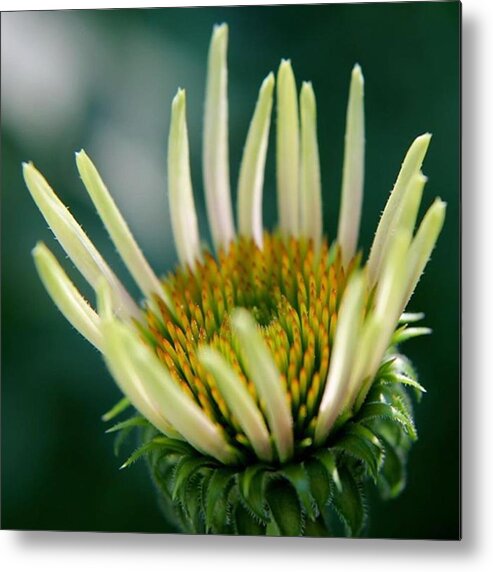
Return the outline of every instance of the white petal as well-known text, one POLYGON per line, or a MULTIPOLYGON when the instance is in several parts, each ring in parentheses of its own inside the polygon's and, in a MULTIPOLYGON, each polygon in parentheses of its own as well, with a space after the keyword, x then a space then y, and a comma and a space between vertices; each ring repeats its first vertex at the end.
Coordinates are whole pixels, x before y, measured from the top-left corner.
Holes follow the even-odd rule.
POLYGON ((388 347, 402 311, 402 307, 407 281, 407 269, 411 234, 408 230, 399 229, 392 243, 385 261, 381 277, 378 282, 375 297, 374 309, 370 313, 365 324, 362 340, 364 344, 369 344, 370 348, 362 350, 362 355, 368 356, 360 379, 354 380, 355 384, 364 383, 359 393, 356 407, 359 408, 367 393, 388 347), (366 330, 374 328, 369 334, 366 330))
POLYGON ((246 370, 257 390, 260 397, 265 403, 267 418, 281 463, 287 460, 293 455, 293 423, 290 409, 286 395, 282 386, 280 375, 269 349, 257 327, 257 323, 248 311, 242 308, 234 310, 231 316, 231 322, 234 330, 239 340, 246 370))
POLYGON ((67 320, 93 345, 101 351, 102 341, 99 317, 82 296, 68 277, 50 250, 42 243, 38 243, 32 252, 37 270, 42 281, 53 301, 67 320))
POLYGON ((411 232, 406 229, 399 229, 397 233, 393 238, 376 288, 375 299, 375 314, 383 318, 392 323, 392 329, 396 325, 401 314, 399 310, 405 292, 409 250, 411 239, 411 232))
POLYGON ((422 197, 424 186, 427 180, 421 172, 416 172, 411 178, 402 197, 401 201, 394 214, 394 219, 385 238, 381 251, 381 263, 375 270, 376 273, 374 277, 377 282, 380 278, 380 275, 382 271, 383 263, 386 259, 389 251, 397 233, 401 230, 408 232, 411 237, 414 229, 418 212, 422 197))
POLYGON ((111 297, 111 291, 107 282, 104 278, 100 278, 97 283, 96 290, 97 298, 96 298, 98 314, 101 320, 106 321, 113 319, 115 315, 111 297))
POLYGON ((226 59, 227 55, 228 26, 224 24, 214 28, 209 51, 204 123, 203 160, 203 172, 206 202, 209 221, 213 241, 216 249, 225 248, 234 238, 235 234, 231 201, 229 174, 228 126, 227 67, 226 59))
POLYGON ((58 198, 39 171, 31 164, 23 163, 23 173, 26 184, 34 200, 54 234, 69 257, 90 285, 95 289, 98 281, 101 276, 105 277, 111 287, 113 300, 118 315, 125 317, 139 317, 140 311, 123 286, 106 263, 91 241, 65 206, 58 198))
POLYGON ((424 187, 427 181, 427 177, 425 176, 420 171, 414 175, 410 181, 406 192, 396 213, 396 230, 402 229, 413 234, 418 213, 421 203, 424 187))
POLYGON ((159 294, 171 309, 172 305, 169 296, 145 259, 128 226, 108 191, 94 165, 83 149, 76 156, 76 161, 80 176, 116 248, 134 279, 147 298, 149 298, 154 294, 159 294))
POLYGON ((412 242, 409 250, 408 273, 407 287, 402 309, 405 308, 430 257, 432 251, 435 245, 444 223, 446 207, 446 203, 437 198, 427 212, 412 242))
POLYGON ((238 185, 238 218, 239 234, 253 238, 259 247, 262 247, 263 239, 262 210, 262 196, 265 165, 267 151, 272 105, 272 98, 275 78, 271 72, 264 81, 261 86, 254 114, 249 129, 241 163, 238 185))
POLYGON ((346 396, 347 386, 361 330, 363 306, 366 282, 361 272, 352 276, 344 292, 339 313, 336 331, 327 380, 319 410, 315 433, 315 443, 323 444, 340 412, 346 396))
POLYGON ((347 394, 342 406, 341 412, 352 406, 355 400, 360 392, 363 385, 368 384, 368 388, 373 378, 369 373, 375 350, 379 346, 385 326, 385 322, 383 318, 372 313, 367 318, 361 330, 355 355, 354 361, 351 368, 351 372, 348 383, 347 394))
POLYGON ((420 171, 425 156, 431 139, 431 134, 427 133, 418 137, 414 140, 407 153, 402 164, 397 180, 387 202, 378 226, 371 249, 368 261, 368 266, 371 284, 375 283, 382 264, 383 256, 383 248, 388 235, 395 233, 395 215, 400 205, 409 183, 412 177, 420 171))
POLYGON ((292 235, 297 236, 299 231, 299 191, 300 187, 299 174, 299 153, 300 143, 298 107, 296 84, 290 60, 283 60, 279 67, 277 83, 277 116, 276 157, 277 193, 279 224, 280 230, 285 235, 292 235))
POLYGON ((399 319, 399 323, 410 323, 420 321, 424 318, 425 314, 420 312, 421 313, 403 313, 399 319))
POLYGON ((320 166, 317 133, 316 100, 311 83, 305 81, 302 86, 300 97, 301 130, 300 195, 301 234, 314 240, 315 250, 319 249, 322 239, 323 226, 322 217, 322 200, 320 166))
POLYGON ((259 459, 266 461, 272 461, 272 448, 269 437, 269 433, 262 415, 253 398, 239 377, 218 351, 208 347, 203 347, 199 352, 199 359, 206 369, 210 371, 216 381, 219 389, 233 415, 237 418, 239 423, 249 440, 259 459))
POLYGON ((364 81, 360 67, 357 63, 352 71, 351 81, 347 111, 342 184, 341 203, 338 230, 338 242, 341 247, 343 264, 347 265, 356 252, 359 232, 363 196, 364 176, 365 141, 364 112, 364 81))
POLYGON ((153 391, 149 387, 149 379, 145 372, 140 369, 133 355, 135 353, 131 346, 136 343, 142 344, 143 342, 129 338, 127 327, 115 320, 106 320, 101 323, 104 339, 103 354, 109 370, 122 392, 126 395, 134 407, 160 431, 168 437, 183 439, 181 435, 175 430, 164 414, 159 405, 154 398, 153 391))
POLYGON ((224 463, 231 463, 237 460, 236 452, 226 441, 221 431, 206 415, 202 410, 178 385, 151 349, 139 337, 136 331, 114 319, 103 319, 102 326, 104 341, 104 354, 108 367, 125 394, 146 418, 165 434, 170 435, 170 431, 176 430, 183 438, 200 451, 215 458, 224 463))
POLYGON ((172 113, 168 144, 168 187, 170 211, 174 238, 181 264, 194 269, 196 260, 201 260, 201 248, 191 179, 188 136, 186 121, 186 96, 184 90, 179 90, 172 103, 172 113))

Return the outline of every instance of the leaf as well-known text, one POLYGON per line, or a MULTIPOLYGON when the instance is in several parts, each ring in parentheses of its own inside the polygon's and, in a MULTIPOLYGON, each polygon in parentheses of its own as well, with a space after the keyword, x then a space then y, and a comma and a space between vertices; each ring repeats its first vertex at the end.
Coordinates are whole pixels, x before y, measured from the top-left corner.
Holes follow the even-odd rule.
POLYGON ((187 485, 189 480, 197 471, 206 466, 210 465, 210 463, 205 457, 189 457, 185 457, 176 465, 175 476, 172 493, 172 499, 176 501, 178 499, 188 506, 188 498, 185 499, 187 492, 187 485))
POLYGON ((159 446, 153 441, 148 442, 136 449, 132 455, 121 465, 120 469, 124 469, 131 465, 140 458, 140 457, 159 446))
POLYGON ((294 464, 284 467, 280 473, 294 486, 300 502, 310 519, 315 520, 317 513, 315 508, 316 504, 315 500, 311 494, 309 477, 303 466, 299 464, 294 464))
POLYGON ((296 491, 286 479, 271 479, 267 487, 267 499, 272 517, 281 536, 300 536, 303 531, 303 524, 301 512, 301 508, 296 491))
MULTIPOLYGON (((384 361, 380 365, 376 375, 375 378, 377 380, 386 374, 392 372, 394 367, 395 360, 397 359, 397 355, 391 355, 386 357, 384 361)), ((373 385, 375 385, 375 381, 373 385)))
POLYGON ((227 521, 227 497, 233 483, 234 471, 227 468, 213 469, 211 478, 208 482, 204 495, 205 522, 206 528, 206 532, 210 530, 221 530, 221 526, 227 521))
POLYGON ((375 482, 378 475, 380 464, 382 457, 382 447, 377 437, 367 428, 356 424, 352 424, 348 426, 343 435, 337 442, 335 447, 363 462, 375 482))
POLYGON ((124 397, 118 401, 113 407, 102 416, 102 420, 106 422, 111 420, 128 408, 131 404, 127 397, 124 397))
POLYGON ((265 521, 267 517, 264 504, 265 492, 265 481, 267 469, 264 465, 258 464, 246 468, 243 472, 238 475, 238 485, 240 494, 245 503, 247 508, 260 520, 265 521))
POLYGON ((120 431, 116 436, 113 443, 113 448, 114 454, 117 458, 119 456, 121 448, 130 435, 132 429, 131 428, 127 428, 120 431))
POLYGON ((398 372, 403 374, 413 379, 417 380, 417 371, 413 368, 412 364, 408 358, 401 354, 397 354, 395 362, 395 367, 394 369, 398 372))
POLYGON ((404 488, 406 483, 406 476, 405 463, 402 455, 384 438, 385 458, 379 475, 378 484, 381 495, 383 499, 393 498, 400 494, 404 488))
POLYGON ((311 493, 317 504, 320 513, 331 497, 332 489, 331 484, 332 480, 328 475, 326 469, 319 460, 312 458, 304 462, 305 468, 309 476, 311 493))
POLYGON ((144 417, 140 416, 135 416, 130 418, 116 424, 111 427, 104 432, 110 433, 122 430, 122 429, 133 428, 139 426, 143 426, 148 424, 148 421, 144 417))
POLYGON ((269 536, 274 536, 278 537, 282 535, 274 519, 272 519, 267 523, 266 530, 266 535, 269 536))
MULTIPOLYGON (((160 435, 153 438, 153 442, 160 446, 165 453, 169 454, 174 453, 176 454, 193 456, 196 455, 196 451, 192 448, 185 442, 177 439, 173 439, 160 435)), ((200 458, 206 459, 206 457, 202 457, 200 458)))
POLYGON ((322 464, 326 470, 328 476, 334 483, 337 489, 341 490, 341 486, 334 454, 331 450, 323 450, 321 451, 317 451, 314 455, 322 464))
POLYGON ((412 410, 412 405, 408 397, 403 391, 403 395, 394 395, 393 399, 393 403, 394 408, 398 410, 402 416, 402 417, 406 419, 405 429, 410 438, 414 441, 416 441, 418 437, 416 428, 413 417, 412 410))
POLYGON ((183 498, 181 503, 192 525, 192 531, 199 534, 205 532, 204 528, 204 524, 202 516, 202 489, 204 476, 195 472, 187 481, 188 485, 186 493, 186 500, 183 498))
POLYGON ((152 474, 160 490, 169 500, 171 503, 171 492, 177 463, 179 462, 180 458, 171 462, 169 457, 164 458, 160 458, 153 462, 151 460, 152 474))
POLYGON ((366 517, 366 513, 365 500, 361 485, 357 483, 350 471, 344 466, 340 466, 339 473, 342 487, 341 491, 337 490, 334 492, 333 503, 334 508, 346 527, 346 531, 349 536, 356 536, 360 534, 365 523, 366 517))
POLYGON ((367 401, 378 400, 377 392, 383 388, 387 383, 392 382, 396 385, 400 384, 411 387, 416 396, 418 402, 426 391, 424 387, 417 382, 417 374, 408 358, 400 354, 393 354, 388 365, 384 365, 380 368, 375 381, 367 397, 367 401))
POLYGON ((394 332, 390 345, 397 345, 402 343, 410 339, 424 335, 428 335, 432 333, 432 329, 425 327, 408 327, 405 325, 400 328, 394 332))
POLYGON ((265 524, 259 523, 241 503, 237 503, 235 508, 234 515, 236 533, 240 535, 265 535, 266 531, 265 524))
POLYGON ((382 418, 386 418, 394 420, 398 422, 410 436, 414 440, 416 437, 416 431, 412 420, 407 413, 391 404, 384 402, 371 402, 364 404, 355 420, 357 422, 366 423, 375 419, 382 418))
POLYGON ((304 537, 327 537, 331 536, 329 531, 321 516, 320 516, 314 521, 307 520, 304 531, 304 537))
POLYGON ((394 383, 399 383, 405 385, 410 386, 416 389, 422 393, 426 393, 426 389, 415 380, 411 378, 406 375, 396 373, 392 373, 385 376, 382 380, 394 383))
POLYGON ((413 417, 413 404, 405 388, 400 384, 384 383, 382 389, 382 393, 386 402, 388 403, 403 415, 407 420, 408 426, 404 428, 412 440, 418 439, 413 417))
MULTIPOLYGON (((386 385, 385 381, 381 378, 377 379, 379 380, 374 381, 370 389, 362 406, 362 410, 366 404, 374 402, 384 402, 386 393, 386 385)), ((360 411, 361 414, 361 408, 360 411)))

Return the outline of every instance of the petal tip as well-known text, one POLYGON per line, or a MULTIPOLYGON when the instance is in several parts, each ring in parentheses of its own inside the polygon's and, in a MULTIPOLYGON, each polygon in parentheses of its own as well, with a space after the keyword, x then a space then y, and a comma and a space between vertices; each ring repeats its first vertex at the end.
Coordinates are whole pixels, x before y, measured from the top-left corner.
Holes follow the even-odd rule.
POLYGON ((172 107, 173 111, 178 110, 184 106, 186 102, 186 90, 182 88, 178 88, 177 92, 172 101, 172 107))
POLYGON ((213 32, 213 41, 227 40, 228 32, 228 25, 225 23, 220 23, 222 24, 218 24, 214 25, 213 32))
POLYGON ((363 76, 362 69, 359 63, 355 63, 352 70, 352 75, 363 81, 364 77, 363 76))
POLYGON ((34 258, 38 258, 44 254, 48 249, 43 241, 38 241, 31 251, 31 253, 34 258))
POLYGON ((432 136, 431 132, 427 132, 415 138, 415 144, 417 144, 424 147, 425 149, 426 150, 430 143, 432 136))
POLYGON ((279 68, 279 74, 283 73, 292 72, 292 64, 290 59, 281 59, 281 62, 279 68))
POLYGON ((262 90, 267 89, 272 89, 274 85, 275 81, 275 77, 273 72, 271 71, 266 77, 263 81, 261 88, 262 90))

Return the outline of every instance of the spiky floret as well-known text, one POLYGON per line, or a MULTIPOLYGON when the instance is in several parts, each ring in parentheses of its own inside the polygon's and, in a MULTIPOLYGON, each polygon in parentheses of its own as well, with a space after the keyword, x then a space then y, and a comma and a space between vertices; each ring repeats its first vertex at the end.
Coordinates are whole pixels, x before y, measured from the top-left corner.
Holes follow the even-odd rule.
POLYGON ((414 231, 426 179, 420 170, 430 141, 429 133, 416 138, 408 150, 382 216, 366 263, 357 249, 364 181, 364 83, 360 66, 353 67, 347 109, 341 205, 337 238, 331 245, 323 235, 321 180, 316 121, 316 102, 312 84, 304 82, 298 95, 291 61, 282 60, 276 79, 270 72, 260 87, 239 170, 237 222, 233 220, 229 175, 227 75, 227 26, 215 26, 209 52, 204 125, 203 164, 204 188, 214 253, 201 245, 190 170, 185 90, 180 89, 172 102, 168 149, 168 194, 173 232, 180 265, 164 279, 155 276, 92 161, 84 151, 76 153, 76 163, 83 183, 117 249, 145 298, 138 306, 69 211, 32 164, 23 164, 25 181, 32 196, 66 253, 97 294, 97 312, 86 302, 46 246, 38 243, 33 253, 38 273, 52 299, 71 324, 103 354, 107 366, 126 398, 104 417, 109 420, 132 404, 138 414, 115 425, 110 431, 120 431, 119 443, 130 430, 140 427, 142 444, 125 465, 147 452, 151 469, 163 499, 172 503, 186 530, 278 534, 332 534, 331 510, 346 523, 346 533, 358 534, 364 522, 363 484, 369 476, 388 494, 398 493, 404 481, 403 466, 410 442, 416 437, 406 386, 422 391, 407 360, 396 351, 396 343, 430 331, 398 324, 435 245, 445 217, 445 204, 437 198, 414 231), (275 233, 263 230, 262 196, 273 101, 276 105, 276 178, 279 225, 275 233))
MULTIPOLYGON (((263 237, 263 248, 259 248, 253 239, 240 238, 219 252, 217 259, 210 253, 204 254, 202 262, 197 262, 194 269, 180 268, 163 282, 173 302, 174 316, 165 304, 159 301, 160 314, 148 311, 145 329, 157 355, 186 393, 205 411, 209 418, 226 432, 230 441, 250 458, 256 452, 234 410, 236 397, 225 397, 223 378, 229 376, 247 392, 265 420, 270 416, 267 405, 252 378, 251 365, 241 346, 241 335, 236 334, 233 320, 235 308, 244 308, 250 311, 273 358, 289 410, 293 431, 295 454, 310 447, 313 443, 318 410, 325 387, 341 298, 348 278, 360 262, 355 258, 347 269, 342 267, 340 252, 334 247, 330 252, 326 241, 317 253, 311 240, 292 238, 288 241, 266 232, 263 237), (204 355, 204 345, 215 351, 204 355), (223 365, 216 365, 219 360, 225 361, 223 365)), ((279 458, 269 442, 269 460, 279 458)))

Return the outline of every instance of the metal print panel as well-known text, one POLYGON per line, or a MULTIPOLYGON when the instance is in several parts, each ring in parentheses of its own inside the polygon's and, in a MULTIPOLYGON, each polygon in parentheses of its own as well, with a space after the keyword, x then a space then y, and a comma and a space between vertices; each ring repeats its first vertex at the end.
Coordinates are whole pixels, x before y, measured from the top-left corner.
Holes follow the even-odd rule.
POLYGON ((2 378, 2 524, 4 528, 154 532, 237 535, 459 539, 459 60, 460 5, 455 2, 407 2, 374 4, 10 13, 2 17, 2 250, 2 378))

